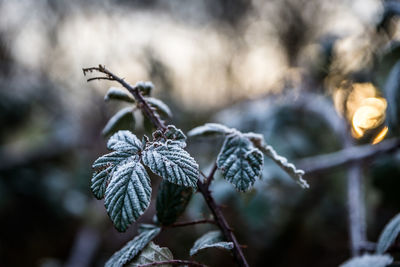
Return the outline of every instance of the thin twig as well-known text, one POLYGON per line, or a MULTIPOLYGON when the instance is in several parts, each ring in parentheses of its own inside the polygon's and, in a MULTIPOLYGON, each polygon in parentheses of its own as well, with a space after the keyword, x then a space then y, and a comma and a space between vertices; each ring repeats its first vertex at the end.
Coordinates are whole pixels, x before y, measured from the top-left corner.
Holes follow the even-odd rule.
POLYGON ((137 101, 139 103, 139 107, 143 112, 151 121, 156 127, 165 131, 166 127, 160 118, 158 114, 153 111, 153 110, 141 94, 138 88, 133 86, 129 84, 123 79, 117 76, 100 64, 98 67, 84 68, 83 69, 84 76, 88 72, 97 71, 101 73, 106 74, 109 79, 107 80, 113 80, 119 83, 129 91, 137 101))
POLYGON ((216 224, 215 220, 206 219, 203 219, 199 220, 184 222, 180 222, 174 223, 170 225, 164 227, 170 228, 187 226, 191 225, 202 224, 208 224, 206 223, 212 224, 216 224))
POLYGON ((87 83, 88 82, 96 80, 109 80, 113 81, 115 79, 108 77, 95 77, 87 79, 87 83))
MULTIPOLYGON (((212 213, 217 224, 221 230, 225 238, 229 242, 233 242, 234 246, 232 250, 233 255, 239 267, 247 267, 249 266, 245 258, 240 245, 237 240, 234 234, 228 224, 220 208, 216 203, 209 190, 207 184, 202 182, 198 178, 197 185, 199 190, 212 213)), ((97 71, 105 74, 125 87, 140 104, 138 106, 149 119, 150 119, 154 126, 165 131, 167 129, 165 125, 158 115, 149 105, 142 95, 138 88, 132 86, 108 70, 103 66, 99 65, 99 67, 84 68, 83 72, 85 76, 87 72, 97 71)))
POLYGON ((303 159, 297 162, 296 166, 304 170, 308 174, 315 172, 326 171, 326 170, 341 166, 350 164, 354 162, 363 161, 368 159, 377 157, 379 155, 386 153, 391 153, 397 151, 400 147, 400 138, 392 138, 375 145, 369 145, 371 144, 349 147, 339 151, 327 154, 312 157, 303 159))
POLYGON ((183 265, 199 267, 206 267, 208 266, 194 261, 182 260, 168 260, 166 261, 162 261, 156 262, 140 265, 137 267, 144 267, 162 265, 183 265))

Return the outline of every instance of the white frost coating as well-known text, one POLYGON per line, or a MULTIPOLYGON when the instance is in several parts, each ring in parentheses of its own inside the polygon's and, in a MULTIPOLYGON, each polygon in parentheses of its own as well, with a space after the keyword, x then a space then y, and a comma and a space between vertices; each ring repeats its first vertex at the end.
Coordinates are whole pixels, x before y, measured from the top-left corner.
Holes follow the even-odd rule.
POLYGON ((374 267, 384 267, 389 265, 393 262, 393 258, 389 255, 385 254, 386 255, 375 255, 365 254, 365 255, 358 257, 353 258, 340 265, 339 267, 365 267, 369 266, 374 267))
POLYGON ((102 133, 103 135, 107 135, 111 133, 112 132, 114 128, 116 128, 121 121, 127 119, 125 120, 131 121, 132 126, 134 123, 133 108, 131 107, 127 107, 120 110, 109 120, 104 128, 103 127, 102 133))
POLYGON ((120 151, 134 153, 138 152, 141 148, 142 144, 140 141, 134 134, 127 130, 121 130, 114 134, 110 137, 107 143, 107 148, 111 150, 115 150, 120 151))
POLYGON ((135 101, 125 90, 121 88, 111 87, 107 92, 104 98, 104 102, 105 100, 106 102, 113 99, 117 100, 121 100, 126 101, 132 103, 136 102, 135 101))
POLYGON ((380 236, 378 242, 377 246, 376 251, 379 254, 383 254, 396 240, 400 232, 400 213, 390 220, 390 221, 385 227, 380 236))
POLYGON ((217 231, 211 231, 203 235, 203 236, 196 240, 193 246, 190 251, 190 256, 192 256, 200 251, 200 250, 208 248, 213 248, 211 247, 229 250, 233 249, 233 243, 224 241, 221 233, 218 229, 217 231))
POLYGON ((150 97, 146 97, 145 99, 150 106, 156 109, 156 111, 170 118, 173 116, 171 111, 169 107, 162 101, 156 98, 150 97))
POLYGON ((231 133, 235 130, 230 128, 229 128, 224 125, 216 123, 207 123, 203 125, 195 128, 194 128, 187 133, 189 137, 190 136, 205 136, 203 135, 227 134, 231 133))
POLYGON ((123 248, 113 254, 111 258, 105 263, 105 267, 122 267, 137 256, 146 246, 151 240, 159 234, 161 229, 157 227, 152 228, 154 229, 148 229, 142 232, 132 240, 127 243, 123 248))
POLYGON ((258 148, 274 161, 279 166, 287 173, 303 188, 309 188, 307 181, 303 179, 304 171, 296 168, 294 164, 288 162, 288 161, 285 157, 281 156, 276 152, 272 146, 266 144, 262 135, 250 132, 250 133, 243 134, 252 141, 254 145, 258 148))

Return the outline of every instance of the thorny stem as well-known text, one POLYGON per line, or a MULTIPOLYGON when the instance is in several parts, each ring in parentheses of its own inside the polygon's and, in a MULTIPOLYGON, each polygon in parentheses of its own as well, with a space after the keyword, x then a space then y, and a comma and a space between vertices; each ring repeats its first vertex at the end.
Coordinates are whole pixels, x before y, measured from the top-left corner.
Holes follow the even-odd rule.
MULTIPOLYGON (((198 190, 201 193, 213 215, 216 223, 221 230, 226 240, 233 243, 234 245, 232 252, 236 262, 240 267, 247 267, 249 266, 241 248, 241 246, 238 242, 234 234, 228 224, 220 208, 216 203, 209 189, 209 183, 213 178, 216 168, 215 166, 207 179, 203 184, 199 178, 197 182, 198 190)), ((139 104, 138 106, 149 119, 150 119, 154 126, 165 131, 167 129, 164 123, 143 97, 137 87, 133 87, 122 79, 111 72, 100 64, 98 67, 84 68, 83 69, 84 76, 88 72, 97 71, 106 75, 105 77, 96 77, 97 80, 105 79, 106 80, 113 80, 118 82, 130 92, 139 104)), ((181 264, 178 262, 174 263, 170 261, 170 264, 181 264)), ((191 266, 205 266, 200 264, 191 266)), ((141 265, 144 266, 155 266, 153 265, 141 265)), ((91 82, 91 79, 87 80, 91 82)), ((187 262, 182 264, 188 264, 187 262)))
POLYGON ((166 260, 168 261, 151 262, 153 263, 144 264, 137 266, 140 267, 156 266, 161 265, 182 265, 200 267, 206 267, 206 265, 194 261, 182 260, 166 260))

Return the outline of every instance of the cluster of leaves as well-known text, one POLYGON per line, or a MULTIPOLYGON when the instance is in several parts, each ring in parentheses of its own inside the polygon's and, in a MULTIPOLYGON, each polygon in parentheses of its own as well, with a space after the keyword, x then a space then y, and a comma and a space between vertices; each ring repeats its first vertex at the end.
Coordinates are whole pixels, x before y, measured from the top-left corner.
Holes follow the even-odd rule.
MULTIPOLYGON (((197 163, 184 148, 186 147, 186 137, 182 131, 171 124, 152 133, 152 141, 146 135, 141 140, 129 130, 119 130, 127 127, 131 129, 135 126, 135 110, 141 112, 141 105, 130 95, 120 88, 110 88, 105 97, 106 101, 113 99, 129 103, 133 106, 123 108, 110 119, 103 131, 103 135, 111 135, 107 143, 107 147, 111 152, 100 157, 93 163, 94 172, 91 182, 91 189, 95 197, 99 199, 104 198, 105 207, 110 218, 117 230, 123 232, 145 212, 151 201, 152 188, 148 170, 162 178, 157 195, 155 225, 141 225, 139 235, 129 242, 109 259, 105 266, 122 266, 128 264, 132 266, 159 261, 172 259, 172 253, 166 248, 161 248, 151 242, 160 232, 162 227, 172 225, 184 211, 194 191, 197 187, 200 171, 197 163)), ((189 136, 204 136, 214 134, 221 134, 225 136, 225 140, 217 159, 217 166, 224 178, 238 190, 243 192, 249 190, 257 179, 261 176, 264 160, 263 152, 270 157, 293 177, 297 178, 301 185, 307 185, 301 177, 305 172, 297 169, 284 158, 280 156, 271 148, 265 144, 262 136, 252 133, 243 133, 220 124, 211 123, 196 128, 189 132, 189 136)), ((196 241, 190 251, 191 256, 206 248, 217 248, 231 250, 234 246, 232 242, 226 242, 220 230, 206 233, 196 241)), ((167 105, 159 100, 149 96, 153 87, 151 83, 139 82, 135 87, 144 98, 145 104, 149 105, 154 115, 159 118, 160 114, 171 118, 171 113, 167 105)))
POLYGON ((107 146, 112 152, 97 159, 93 164, 93 168, 99 169, 94 174, 91 187, 93 194, 99 199, 105 197, 105 206, 109 215, 115 226, 120 231, 125 231, 130 224, 138 219, 144 212, 150 204, 152 190, 149 176, 144 166, 146 166, 153 172, 169 182, 181 186, 195 188, 197 180, 199 176, 199 169, 198 165, 192 157, 183 148, 185 145, 184 134, 173 126, 168 126, 165 136, 180 136, 182 139, 170 139, 157 137, 151 142, 144 138, 142 142, 133 134, 128 131, 120 131, 114 134, 108 141, 107 146))

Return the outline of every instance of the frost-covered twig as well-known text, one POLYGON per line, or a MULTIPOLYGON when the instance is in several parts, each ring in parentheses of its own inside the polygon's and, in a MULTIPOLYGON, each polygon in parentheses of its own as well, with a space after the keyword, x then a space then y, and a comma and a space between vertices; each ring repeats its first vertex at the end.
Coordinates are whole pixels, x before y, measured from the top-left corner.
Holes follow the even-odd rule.
POLYGON ((249 138, 257 148, 258 148, 269 157, 288 174, 303 188, 309 188, 307 181, 303 179, 305 173, 302 169, 297 169, 295 165, 289 162, 285 157, 281 156, 276 152, 272 146, 266 144, 262 135, 253 133, 246 133, 245 136, 249 138))
POLYGON ((365 205, 363 197, 364 197, 361 165, 358 163, 354 163, 348 170, 348 196, 349 222, 350 242, 353 256, 359 256, 363 249, 363 245, 367 242, 366 235, 365 205))
POLYGON ((376 157, 384 153, 389 153, 397 151, 400 147, 400 138, 394 138, 387 140, 383 141, 379 144, 373 145, 368 144, 364 145, 349 147, 339 151, 327 154, 312 157, 303 159, 296 163, 299 166, 303 169, 308 173, 322 171, 330 169, 355 162, 364 160, 376 157))

